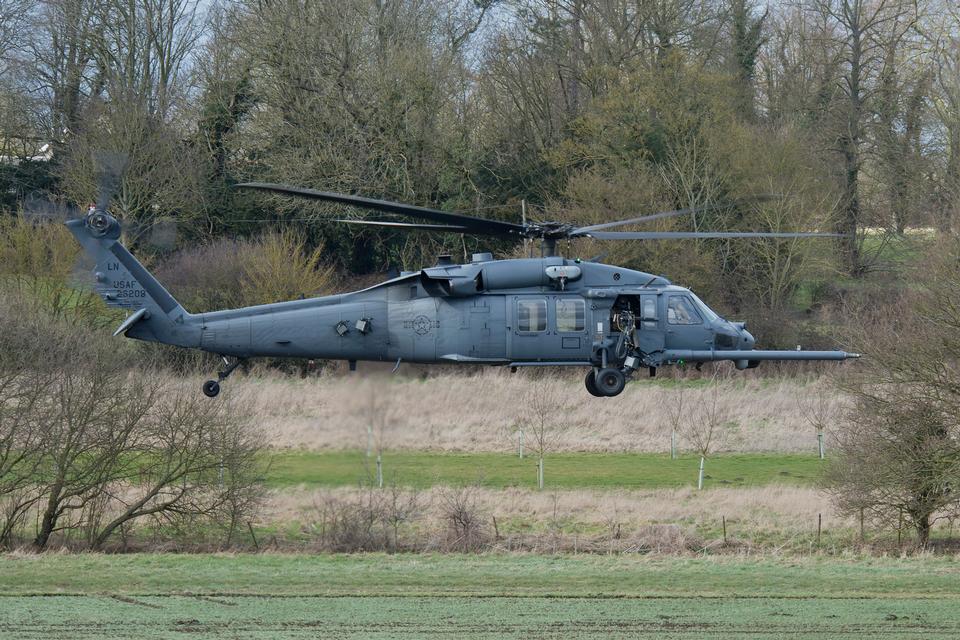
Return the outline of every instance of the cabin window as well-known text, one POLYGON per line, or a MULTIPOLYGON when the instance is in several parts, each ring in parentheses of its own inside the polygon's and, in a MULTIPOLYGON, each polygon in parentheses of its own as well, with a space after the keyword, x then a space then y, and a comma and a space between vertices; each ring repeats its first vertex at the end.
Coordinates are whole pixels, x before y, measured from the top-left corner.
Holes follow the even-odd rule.
POLYGON ((559 298, 556 302, 556 317, 557 331, 562 332, 582 332, 585 328, 585 303, 583 299, 577 298, 559 298))
POLYGON ((702 318, 690 299, 685 296, 677 295, 670 295, 668 301, 668 323, 676 325, 687 325, 702 324, 702 318))
POLYGON ((541 332, 546 330, 547 322, 547 305, 545 299, 534 299, 532 300, 519 300, 517 309, 518 311, 518 331, 523 332, 541 332))

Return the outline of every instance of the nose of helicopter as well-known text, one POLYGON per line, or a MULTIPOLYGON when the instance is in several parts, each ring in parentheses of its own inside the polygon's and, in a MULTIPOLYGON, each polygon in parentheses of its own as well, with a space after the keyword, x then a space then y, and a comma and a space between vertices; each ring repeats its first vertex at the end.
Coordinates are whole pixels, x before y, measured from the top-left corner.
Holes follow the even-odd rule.
POLYGON ((743 350, 752 350, 755 344, 755 338, 745 327, 745 323, 741 322, 731 322, 730 324, 739 335, 740 337, 740 343, 736 348, 743 350))

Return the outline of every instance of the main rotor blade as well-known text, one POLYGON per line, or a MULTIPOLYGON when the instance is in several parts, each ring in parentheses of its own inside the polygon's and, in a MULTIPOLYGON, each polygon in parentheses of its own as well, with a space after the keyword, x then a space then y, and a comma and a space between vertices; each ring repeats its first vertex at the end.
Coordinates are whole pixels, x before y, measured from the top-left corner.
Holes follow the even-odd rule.
MULTIPOLYGON (((418 230, 459 233, 472 232, 467 227, 454 225, 441 225, 414 223, 408 223, 384 221, 349 219, 334 219, 335 222, 375 226, 391 227, 414 230, 418 230)), ((471 233, 482 233, 475 231, 471 233)))
POLYGON ((597 231, 584 234, 584 236, 600 240, 646 240, 669 239, 712 239, 735 238, 829 238, 844 237, 845 234, 813 232, 614 232, 597 231))
POLYGON ((522 225, 447 212, 418 206, 356 196, 269 183, 252 182, 234 185, 239 188, 245 188, 271 192, 292 196, 340 203, 358 207, 429 220, 464 227, 463 231, 493 235, 505 235, 519 238, 524 237, 526 228, 522 225))
POLYGON ((699 207, 692 207, 646 215, 634 218, 581 227, 571 231, 571 237, 590 235, 588 232, 601 230, 624 225, 648 222, 659 219, 674 217, 728 208, 751 202, 772 200, 782 198, 777 194, 760 194, 758 195, 718 204, 699 207))

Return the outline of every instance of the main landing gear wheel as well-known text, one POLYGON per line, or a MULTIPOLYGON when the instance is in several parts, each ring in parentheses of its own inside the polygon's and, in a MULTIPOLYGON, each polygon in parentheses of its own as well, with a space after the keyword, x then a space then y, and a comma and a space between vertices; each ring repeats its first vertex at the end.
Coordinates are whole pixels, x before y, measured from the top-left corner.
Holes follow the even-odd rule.
POLYGON ((604 368, 595 373, 595 385, 600 394, 604 396, 615 396, 621 393, 625 387, 626 379, 623 373, 618 369, 608 368, 604 368))
POLYGON ((590 394, 596 397, 603 397, 603 394, 599 390, 596 385, 595 372, 591 369, 587 374, 584 381, 586 388, 590 394))
POLYGON ((218 381, 212 380, 207 380, 202 386, 202 392, 208 397, 212 398, 217 396, 220 392, 220 385, 218 381))

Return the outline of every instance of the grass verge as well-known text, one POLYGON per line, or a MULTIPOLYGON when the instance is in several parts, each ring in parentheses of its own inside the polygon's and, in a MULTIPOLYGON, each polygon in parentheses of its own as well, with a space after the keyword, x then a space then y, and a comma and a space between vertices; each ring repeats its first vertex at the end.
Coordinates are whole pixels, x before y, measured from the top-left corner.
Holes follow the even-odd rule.
MULTIPOLYGON (((548 488, 575 488, 644 489, 685 487, 696 484, 699 457, 686 455, 672 461, 667 454, 558 453, 547 455, 545 462, 545 483, 548 488)), ((492 453, 445 453, 397 451, 384 453, 382 457, 384 482, 420 488, 444 484, 460 485, 473 484, 494 488, 536 486, 536 458, 528 455, 522 459, 515 455, 492 453)), ((296 486, 354 486, 371 483, 375 475, 375 457, 367 458, 364 451, 281 451, 273 455, 266 481, 273 488, 296 486)), ((709 458, 706 464, 705 487, 728 487, 759 486, 772 484, 811 485, 819 478, 824 463, 814 455, 772 454, 724 454, 709 458)))

